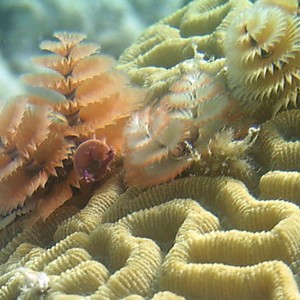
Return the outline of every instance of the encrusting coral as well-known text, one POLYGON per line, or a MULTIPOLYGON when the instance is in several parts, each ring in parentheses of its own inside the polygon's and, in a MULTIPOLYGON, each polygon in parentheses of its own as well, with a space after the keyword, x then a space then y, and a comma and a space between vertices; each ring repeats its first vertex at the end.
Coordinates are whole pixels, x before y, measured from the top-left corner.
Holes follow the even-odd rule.
POLYGON ((88 233, 95 229, 98 224, 101 223, 103 214, 118 198, 123 191, 124 193, 124 188, 122 184, 120 178, 113 177, 107 181, 104 186, 102 186, 97 190, 95 191, 93 196, 89 200, 85 207, 83 208, 76 214, 74 216, 67 219, 62 223, 56 231, 54 236, 54 240, 58 241, 66 237, 72 233, 79 232, 77 231, 88 233))
MULTIPOLYGON (((192 299, 208 299, 224 297, 224 290, 228 289, 229 299, 250 298, 259 297, 260 289, 267 290, 270 294, 265 298, 280 299, 281 295, 286 295, 287 299, 297 294, 297 289, 292 279, 290 271, 284 264, 276 262, 257 264, 257 263, 274 259, 270 257, 275 248, 277 254, 286 252, 278 249, 282 238, 277 239, 278 233, 282 232, 281 225, 291 232, 286 234, 291 238, 290 245, 297 252, 293 245, 299 210, 292 205, 282 202, 271 201, 259 202, 250 196, 245 188, 239 182, 227 179, 197 178, 189 178, 172 182, 165 185, 156 187, 133 198, 125 195, 108 210, 104 217, 107 222, 123 221, 122 216, 128 215, 131 225, 135 218, 142 223, 136 226, 134 235, 146 231, 146 236, 157 241, 161 241, 160 247, 165 250, 170 249, 163 262, 160 277, 160 287, 192 299), (195 204, 189 203, 189 198, 198 199, 202 206, 207 207, 216 214, 222 216, 220 225, 215 217, 195 204), (275 283, 280 281, 290 283, 277 289, 278 295, 273 294, 273 288, 272 284, 259 287, 261 282, 271 282, 275 283), (188 214, 184 223, 178 216, 183 217, 183 210, 179 215, 179 210, 175 209, 176 205, 180 206, 180 201, 183 208, 188 214), (252 284, 247 288, 241 283, 244 276, 251 278, 252 284), (149 217, 149 225, 146 217, 148 213, 161 215, 160 219, 154 224, 155 217, 149 217), (175 245, 166 241, 176 234, 175 245), (278 274, 282 279, 273 277, 274 268, 278 269, 278 274), (260 249, 254 249, 252 244, 263 245, 260 249), (144 208, 145 217, 138 216, 144 208), (199 283, 207 288, 199 289, 199 283), (181 228, 174 234, 174 229, 181 228), (261 249, 270 246, 269 250, 261 249), (243 267, 254 264, 254 267, 243 267), (164 228, 166 232, 162 232, 160 228, 164 228), (202 210, 201 217, 197 215, 202 210), (278 245, 272 244, 277 240, 278 245), (167 222, 163 226, 160 222, 167 222), (223 232, 222 229, 231 229, 223 232), (163 210, 167 209, 165 216, 163 210), (277 213, 281 214, 274 218, 277 213)), ((287 264, 297 265, 297 254, 294 252, 294 260, 287 264)))
POLYGON ((287 1, 283 0, 258 0, 257 2, 261 3, 260 4, 272 6, 278 7, 292 14, 297 14, 298 12, 298 1, 296 0, 291 0, 287 1))

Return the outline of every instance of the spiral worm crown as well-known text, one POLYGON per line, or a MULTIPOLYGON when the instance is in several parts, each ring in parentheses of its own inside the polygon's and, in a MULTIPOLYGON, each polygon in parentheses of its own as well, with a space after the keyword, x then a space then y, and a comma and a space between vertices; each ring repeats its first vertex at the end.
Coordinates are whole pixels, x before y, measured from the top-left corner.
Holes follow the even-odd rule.
POLYGON ((287 107, 291 102, 294 106, 297 101, 297 92, 300 80, 299 74, 300 58, 300 30, 299 17, 293 15, 277 7, 271 6, 254 5, 253 7, 237 17, 228 29, 227 33, 227 37, 224 44, 227 61, 227 67, 228 85, 237 98, 241 100, 246 109, 255 112, 266 106, 274 115, 282 106, 287 107))

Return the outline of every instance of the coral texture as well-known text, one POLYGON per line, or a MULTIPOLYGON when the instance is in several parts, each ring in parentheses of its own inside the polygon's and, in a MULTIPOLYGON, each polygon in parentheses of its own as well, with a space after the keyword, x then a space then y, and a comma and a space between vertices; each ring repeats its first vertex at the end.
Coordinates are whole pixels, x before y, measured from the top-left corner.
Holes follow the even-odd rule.
POLYGON ((300 111, 298 110, 291 110, 282 112, 272 118, 263 124, 262 124, 255 146, 256 159, 265 170, 275 170, 296 171, 300 171, 300 111))
POLYGON ((260 164, 263 174, 259 182, 260 198, 267 199, 277 197, 281 199, 285 199, 298 204, 299 206, 299 192, 300 166, 299 162, 300 152, 300 136, 299 125, 300 111, 297 109, 282 112, 263 124, 262 126, 256 142, 255 149, 257 149, 255 153, 256 159, 260 164))
POLYGON ((300 203, 300 189, 299 185, 300 179, 300 172, 292 171, 282 171, 278 170, 276 171, 270 171, 263 175, 260 180, 259 184, 260 196, 262 199, 266 199, 277 198, 284 199, 295 203, 299 205, 300 203))
POLYGON ((279 7, 279 8, 283 9, 292 14, 297 14, 298 12, 298 1, 296 0, 284 1, 286 0, 257 0, 256 2, 263 5, 279 7))
POLYGON ((194 46, 197 45, 198 51, 205 54, 204 59, 209 63, 204 64, 206 71, 210 71, 214 74, 218 73, 225 63, 224 57, 223 44, 227 28, 236 14, 251 6, 251 2, 244 0, 229 0, 225 1, 221 0, 200 0, 191 2, 191 3, 168 17, 148 28, 139 38, 136 43, 123 52, 119 60, 118 68, 126 71, 134 82, 149 88, 148 93, 149 102, 150 101, 168 91, 169 86, 181 76, 181 68, 183 61, 194 58, 194 46))
MULTIPOLYGON (((195 162, 201 162, 202 169, 218 169, 220 174, 225 174, 246 180, 253 188, 257 181, 257 176, 252 176, 257 171, 245 160, 238 159, 240 166, 232 167, 224 154, 224 149, 216 136, 223 136, 223 147, 231 142, 224 143, 225 135, 219 135, 220 129, 226 126, 233 128, 232 142, 239 135, 238 131, 245 133, 250 126, 262 122, 282 109, 286 109, 297 105, 299 82, 299 18, 296 14, 299 5, 294 2, 286 3, 282 1, 258 1, 254 4, 211 1, 195 1, 171 16, 153 26, 142 35, 140 39, 121 56, 119 67, 128 73, 135 82, 148 87, 148 99, 152 101, 149 108, 136 114, 126 129, 127 141, 125 151, 126 182, 130 185, 150 186, 170 180, 188 168, 195 162), (204 36, 212 43, 220 43, 220 52, 213 57, 209 47, 204 49, 201 40, 204 36), (218 88, 216 83, 208 84, 210 76, 217 73, 218 84, 222 83, 228 88, 218 88), (202 113, 202 122, 197 123, 194 130, 189 119, 198 119, 202 113), (183 56, 188 45, 193 54, 191 57, 183 56), (227 61, 215 68, 216 57, 227 61), (174 35, 169 34, 169 38, 162 37, 163 33, 172 29, 174 35), (177 56, 168 54, 175 52, 178 46, 182 51, 177 56), (220 114, 216 113, 223 104, 225 108, 220 114), (182 45, 178 34, 185 37, 182 45), (179 59, 174 63, 169 63, 169 59, 179 59), (209 18, 210 22, 204 24, 204 18, 209 18), (224 168, 220 168, 222 156, 224 168), (214 94, 219 90, 219 98, 214 94), (197 107, 196 112, 190 107, 197 107), (193 36, 192 42, 187 38, 193 36), (174 30, 178 25, 179 31, 174 30)), ((272 163, 276 163, 270 155, 266 154, 272 163)), ((203 172, 213 174, 213 171, 203 172)), ((287 153, 286 160, 290 159, 287 153)))
MULTIPOLYGON (((101 188, 95 195, 93 202, 98 204, 101 212, 95 228, 88 233, 80 232, 82 227, 77 227, 76 232, 69 233, 49 249, 48 242, 36 245, 37 239, 29 241, 30 233, 37 231, 41 236, 46 228, 37 226, 14 238, 14 248, 8 246, 1 251, 0 256, 3 264, 0 270, 0 296, 4 299, 14 299, 19 296, 25 297, 42 296, 46 299, 74 299, 82 299, 88 295, 92 299, 118 299, 126 297, 158 297, 158 291, 167 291, 189 299, 211 299, 215 298, 232 299, 299 299, 299 293, 292 273, 298 273, 300 211, 295 205, 279 200, 257 201, 241 182, 227 177, 192 177, 177 180, 145 191, 134 188, 129 189, 122 195, 115 194, 114 199, 104 213, 100 206, 103 200, 96 200, 106 190, 120 186, 120 182, 115 178, 101 188)), ((70 220, 82 219, 82 212, 77 212, 70 220)), ((87 209, 91 215, 95 215, 93 209, 87 209)), ((53 239, 53 229, 48 238, 53 239)))

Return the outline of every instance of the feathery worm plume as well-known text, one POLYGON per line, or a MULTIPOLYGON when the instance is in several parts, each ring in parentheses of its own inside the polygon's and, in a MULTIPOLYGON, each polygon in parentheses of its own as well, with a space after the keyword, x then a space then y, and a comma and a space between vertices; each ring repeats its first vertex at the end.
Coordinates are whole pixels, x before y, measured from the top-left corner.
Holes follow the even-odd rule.
POLYGON ((45 71, 34 74, 25 75, 23 79, 26 83, 32 86, 28 95, 19 97, 4 107, 0 114, 0 213, 2 217, 0 227, 4 226, 18 215, 31 212, 28 223, 47 218, 55 209, 72 197, 74 188, 80 188, 80 180, 84 179, 92 183, 105 176, 114 154, 122 152, 123 139, 122 132, 126 121, 131 114, 140 107, 143 100, 143 90, 130 85, 129 81, 124 74, 114 69, 114 58, 98 54, 99 47, 95 44, 82 42, 86 35, 76 33, 58 32, 54 34, 56 41, 46 41, 41 44, 41 49, 46 50, 49 54, 35 58, 34 62, 43 67, 45 71), (107 151, 102 147, 104 139, 111 150, 107 151))
POLYGON ((125 135, 127 138, 125 146, 125 179, 128 185, 135 185, 144 187, 166 182, 174 178, 188 168, 195 160, 200 159, 200 155, 206 151, 210 140, 215 134, 226 122, 227 115, 230 102, 229 98, 225 91, 224 86, 219 82, 213 79, 211 75, 200 70, 194 66, 186 71, 179 80, 172 85, 168 94, 163 97, 158 105, 154 107, 148 107, 134 115, 125 129, 125 135))
MULTIPOLYGON (((237 16, 228 29, 227 33, 227 37, 224 43, 227 62, 227 70, 228 84, 233 93, 242 103, 246 110, 263 115, 276 114, 281 108, 290 105, 296 105, 300 79, 300 21, 299 17, 288 12, 290 10, 280 5, 268 5, 268 1, 257 1, 252 8, 237 16)), ((277 1, 279 4, 284 2, 277 1)))

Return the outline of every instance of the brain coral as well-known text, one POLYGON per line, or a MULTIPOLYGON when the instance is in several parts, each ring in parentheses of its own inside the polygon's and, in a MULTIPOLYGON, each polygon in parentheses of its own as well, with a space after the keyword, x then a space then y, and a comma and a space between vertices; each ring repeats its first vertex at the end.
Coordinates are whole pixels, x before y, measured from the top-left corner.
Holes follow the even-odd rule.
POLYGON ((121 56, 119 60, 118 68, 126 71, 129 75, 133 82, 150 88, 148 92, 150 100, 154 97, 158 97, 168 90, 171 83, 176 80, 181 73, 182 62, 189 59, 193 59, 195 44, 199 53, 204 53, 204 60, 209 63, 205 65, 206 70, 216 74, 224 65, 224 56, 223 45, 226 29, 236 14, 250 6, 251 2, 244 0, 200 0, 192 2, 169 17, 168 17, 148 28, 140 37, 137 42, 127 49, 121 56))
POLYGON ((260 196, 265 199, 277 197, 297 203, 299 206, 299 186, 300 166, 299 162, 300 148, 300 133, 299 129, 300 111, 297 109, 282 112, 272 118, 261 126, 261 129, 256 142, 257 143, 255 149, 260 149, 255 152, 256 159, 260 164, 263 174, 259 182, 260 196))
MULTIPOLYGON (((300 296, 293 275, 297 275, 300 237, 300 210, 294 205, 280 200, 257 201, 241 182, 227 177, 192 177, 177 180, 145 191, 133 188, 122 194, 117 192, 105 213, 100 207, 102 202, 95 199, 111 186, 115 188, 121 184, 114 178, 95 194, 93 207, 99 212, 98 226, 91 231, 86 231, 83 226, 76 227, 74 221, 89 224, 88 218, 83 219, 81 212, 75 213, 69 222, 60 225, 66 228, 73 222, 71 231, 65 236, 61 235, 54 246, 49 247, 49 243, 61 228, 57 223, 50 230, 46 240, 42 244, 38 238, 31 239, 32 234, 43 235, 46 231, 39 224, 23 233, 17 235, 0 253, 2 264, 0 271, 0 299, 14 299, 19 296, 25 299, 42 296, 46 299, 83 299, 88 295, 92 299, 118 299, 128 296, 156 297, 159 291, 168 291, 180 296, 191 299, 212 299, 216 298, 229 299, 299 299, 300 296)), ((63 212, 63 207, 55 211, 57 216, 63 212)), ((88 209, 90 213, 93 216, 93 209, 88 209)))
POLYGON ((262 124, 255 146, 256 151, 256 159, 265 170, 278 170, 295 171, 300 170, 300 117, 300 112, 297 108, 296 110, 283 111, 269 120, 262 124))

